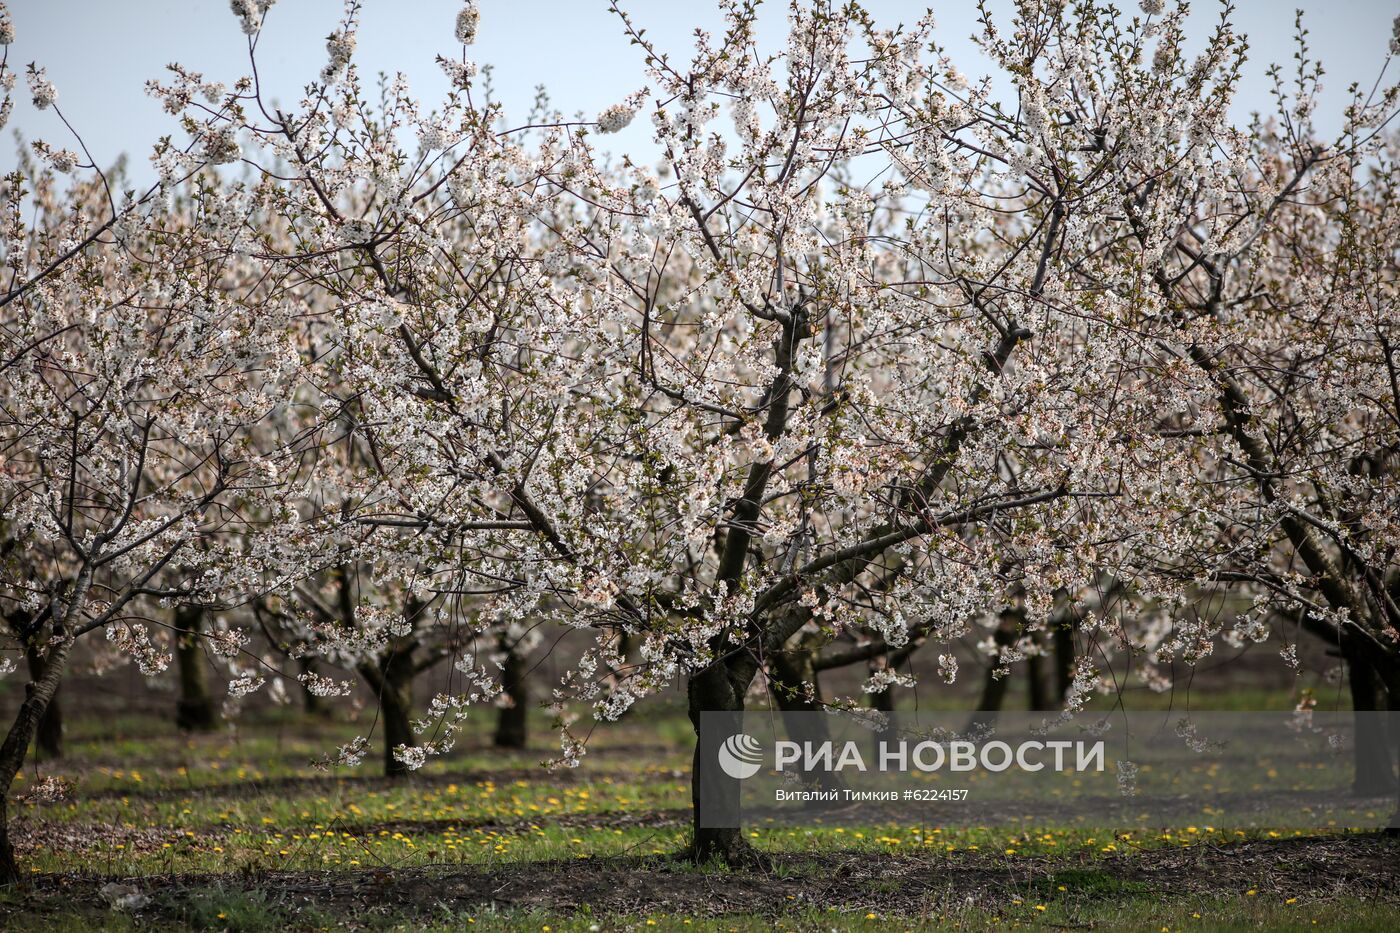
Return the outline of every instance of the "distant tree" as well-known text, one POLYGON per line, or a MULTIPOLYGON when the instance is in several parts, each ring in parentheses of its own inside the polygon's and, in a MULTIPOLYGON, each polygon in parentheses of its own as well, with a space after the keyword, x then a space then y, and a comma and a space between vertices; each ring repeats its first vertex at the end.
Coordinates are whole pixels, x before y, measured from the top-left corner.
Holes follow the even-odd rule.
POLYGON ((197 605, 182 605, 176 607, 173 613, 172 627, 178 679, 178 695, 176 713, 176 726, 182 730, 198 732, 214 731, 219 725, 219 712, 209 688, 209 678, 202 635, 205 622, 205 609, 197 605))
POLYGON ((497 725, 493 737, 494 746, 505 748, 525 748, 528 743, 531 694, 529 687, 529 660, 520 636, 512 639, 509 633, 503 633, 498 643, 498 650, 504 654, 501 670, 502 693, 498 703, 497 725))

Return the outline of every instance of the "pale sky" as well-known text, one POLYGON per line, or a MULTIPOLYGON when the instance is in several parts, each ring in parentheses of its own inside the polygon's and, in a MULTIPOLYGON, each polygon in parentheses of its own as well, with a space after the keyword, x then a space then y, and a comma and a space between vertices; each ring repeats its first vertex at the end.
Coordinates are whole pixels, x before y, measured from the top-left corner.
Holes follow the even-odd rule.
MULTIPOLYGON (((169 132, 184 140, 177 123, 143 92, 145 80, 164 77, 164 64, 175 61, 229 84, 248 71, 246 40, 226 0, 8 0, 18 38, 8 49, 10 65, 20 72, 31 60, 44 67, 59 90, 58 104, 102 166, 126 151, 138 182, 154 178, 147 159, 153 142, 169 132)), ((580 111, 587 120, 645 84, 640 51, 629 45, 605 0, 480 0, 481 22, 473 54, 478 63, 494 65, 497 96, 511 114, 524 114, 541 83, 566 116, 580 111)), ((403 70, 417 96, 429 106, 443 97, 447 83, 433 56, 460 52, 451 32, 460 0, 364 0, 358 42, 361 73, 403 70)), ((1392 21, 1400 9, 1395 0, 1302 0, 1313 51, 1327 69, 1319 125, 1332 130, 1348 84, 1355 81, 1371 86, 1386 55, 1392 21)), ((259 75, 274 97, 293 102, 325 63, 324 38, 341 19, 341 0, 280 0, 269 14, 258 49, 259 75)), ((1250 65, 1237 102, 1237 117, 1269 105, 1264 68, 1272 60, 1291 65, 1294 3, 1239 0, 1235 24, 1251 41, 1250 65)), ((715 29, 721 20, 707 0, 623 0, 622 5, 662 48, 685 57, 689 33, 698 26, 715 29)), ((987 69, 968 38, 977 28, 974 0, 943 0, 933 5, 942 42, 965 73, 975 78, 987 69)), ((21 77, 13 115, 0 146, 0 169, 8 171, 16 159, 13 132, 78 149, 54 113, 34 110, 21 77)), ((871 0, 865 5, 883 26, 918 18, 927 3, 896 0, 871 0)), ((610 141, 611 148, 651 159, 647 121, 640 120, 610 141)), ((762 11, 763 34, 776 45, 785 27, 786 2, 769 0, 762 11)), ((1192 35, 1203 35, 1218 16, 1218 4, 1201 0, 1192 9, 1192 35)), ((1120 7, 1136 13, 1136 0, 1120 0, 1120 7)))

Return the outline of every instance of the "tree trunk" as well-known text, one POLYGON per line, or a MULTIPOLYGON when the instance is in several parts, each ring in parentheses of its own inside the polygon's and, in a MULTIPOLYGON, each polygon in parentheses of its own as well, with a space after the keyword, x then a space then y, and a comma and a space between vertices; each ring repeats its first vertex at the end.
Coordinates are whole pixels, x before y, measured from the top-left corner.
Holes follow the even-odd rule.
MULTIPOLYGON (((1390 716, 1384 717, 1387 727, 1382 741, 1385 749, 1387 766, 1393 766, 1400 738, 1391 726, 1400 710, 1400 661, 1388 653, 1378 652, 1367 659, 1371 661, 1370 667, 1381 684, 1390 716)), ((1385 834, 1392 838, 1400 836, 1400 781, 1393 781, 1394 792, 1392 796, 1396 806, 1389 819, 1385 834)))
MULTIPOLYGON (((44 672, 32 684, 0 749, 0 886, 16 885, 21 879, 8 832, 8 797, 15 777, 22 766, 30 743, 50 701, 56 693, 65 669, 73 641, 62 634, 62 626, 52 639, 44 660, 44 672)), ((80 580, 76 589, 80 598, 86 591, 86 581, 80 580)))
MULTIPOLYGON (((55 689, 36 728, 35 745, 39 761, 61 758, 63 753, 63 720, 58 689, 55 689)), ((31 679, 25 690, 32 691, 33 685, 42 678, 45 670, 45 662, 43 654, 38 648, 32 646, 26 649, 26 653, 31 679)))
POLYGON ((384 731, 384 773, 386 777, 403 777, 412 770, 395 756, 395 750, 401 746, 416 747, 417 743, 411 724, 415 667, 414 662, 414 645, 403 648, 392 648, 374 665, 363 665, 360 672, 375 691, 379 704, 379 715, 384 731))
POLYGON ((701 713, 729 713, 732 719, 732 731, 737 733, 743 710, 743 697, 748 685, 735 684, 723 662, 714 662, 709 667, 691 674, 687 682, 688 713, 697 737, 692 768, 692 802, 693 834, 690 858, 699 863, 718 861, 732 866, 764 864, 765 860, 747 841, 741 827, 738 798, 738 782, 725 775, 719 767, 716 749, 727 735, 719 735, 710 727, 701 735, 701 713), (721 827, 705 827, 701 825, 702 808, 708 812, 725 811, 734 825, 721 827))
MULTIPOLYGON (((878 758, 884 742, 896 742, 899 736, 899 722, 896 711, 896 697, 893 684, 884 691, 871 696, 871 706, 885 715, 885 726, 875 734, 874 750, 878 758)), ((921 635, 902 647, 887 654, 885 658, 885 668, 896 672, 910 663, 912 656, 924 644, 925 638, 921 635)))
POLYGON ((1030 711, 1037 712, 1049 711, 1052 707, 1047 689, 1043 659, 1042 655, 1033 655, 1027 658, 1027 666, 1026 673, 1028 684, 1028 707, 1030 711))
POLYGON ((502 672, 502 683, 507 703, 499 708, 494 741, 495 746, 505 748, 525 748, 527 744, 528 728, 529 693, 527 679, 527 660, 511 648, 507 653, 502 672))
POLYGON ((1010 682, 1010 676, 995 677, 998 666, 994 663, 988 668, 984 678, 983 689, 976 708, 980 712, 997 712, 1001 710, 1010 682))
MULTIPOLYGON (((987 670, 982 694, 976 709, 980 712, 999 712, 1002 708, 1011 680, 1010 674, 999 677, 995 676, 999 666, 999 661, 994 660, 987 670)), ((1006 610, 1001 613, 1001 620, 992 638, 999 649, 1004 649, 1016 641, 1016 628, 1015 623, 1019 617, 1016 610, 1006 610)))
POLYGON ((1071 612, 1070 619, 1057 621, 1053 628, 1053 637, 1055 668, 1055 707, 1061 707, 1073 683, 1075 660, 1075 647, 1071 612))
POLYGON ((182 605, 175 609, 173 624, 176 637, 176 652, 179 682, 179 696, 177 701, 176 724, 182 730, 196 732, 208 732, 216 730, 219 724, 219 712, 210 694, 207 669, 201 640, 205 621, 205 611, 202 606, 182 605))
POLYGON ((385 752, 385 763, 384 772, 386 777, 403 777, 411 770, 395 756, 395 750, 403 746, 415 747, 417 743, 411 725, 411 710, 412 706, 411 683, 404 681, 395 686, 387 684, 381 696, 381 713, 384 722, 385 752))
MULTIPOLYGON (((975 711, 969 720, 967 731, 971 732, 982 727, 995 723, 1003 706, 1012 678, 1010 672, 1000 677, 996 676, 1000 663, 998 658, 993 658, 986 672, 982 692, 975 711)), ((1014 611, 1008 610, 1001 613, 1001 621, 993 636, 996 645, 1001 649, 1015 642, 1016 636, 1013 621, 1016 617, 1014 611)))
MULTIPOLYGON (((832 741, 825 715, 813 715, 824 712, 817 673, 814 666, 814 651, 796 649, 773 654, 768 659, 770 693, 782 714, 785 730, 790 740, 805 745, 817 746, 832 741)), ((836 772, 819 772, 818 782, 822 790, 835 790, 846 786, 836 772)))
POLYGON ((1354 747, 1354 775, 1353 792, 1359 796, 1380 796, 1392 794, 1397 790, 1392 751, 1383 718, 1377 711, 1385 709, 1387 705, 1383 700, 1384 693, 1374 668, 1360 651, 1350 651, 1347 656, 1348 678, 1353 706, 1356 716, 1354 747))

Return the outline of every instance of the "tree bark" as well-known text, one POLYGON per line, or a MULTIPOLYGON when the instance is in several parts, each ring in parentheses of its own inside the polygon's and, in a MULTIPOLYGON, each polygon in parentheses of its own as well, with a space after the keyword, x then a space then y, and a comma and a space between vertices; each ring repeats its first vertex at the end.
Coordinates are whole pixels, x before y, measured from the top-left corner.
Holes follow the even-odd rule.
POLYGON ((396 684, 388 681, 381 696, 381 712, 384 720, 385 752, 385 765, 384 772, 386 777, 404 777, 411 770, 393 754, 400 746, 415 747, 417 743, 411 725, 411 712, 412 706, 411 681, 401 681, 396 684))
MULTIPOLYGON (((790 740, 804 745, 817 746, 831 741, 831 734, 825 716, 815 714, 824 713, 813 651, 800 649, 775 653, 768 660, 770 693, 782 714, 785 730, 790 740)), ((819 772, 819 785, 822 790, 834 790, 845 786, 839 775, 834 772, 819 772)))
POLYGON ((1072 621, 1067 620, 1057 620, 1053 628, 1053 638, 1055 669, 1055 707, 1061 707, 1072 686, 1076 656, 1072 621))
MULTIPOLYGON (((73 642, 63 634, 62 626, 55 626, 58 630, 50 641, 44 660, 44 673, 32 683, 11 727, 0 747, 0 886, 16 885, 21 879, 8 831, 8 798, 15 777, 22 766, 30 743, 49 703, 57 691, 66 666, 73 642)), ((79 598, 86 592, 86 581, 80 580, 77 590, 79 598)))
POLYGON ((210 693, 207 668, 201 641, 205 620, 205 609, 195 605, 181 605, 175 609, 173 624, 176 637, 176 654, 179 683, 179 693, 176 712, 176 724, 179 729, 194 732, 212 732, 219 726, 219 712, 210 693))
POLYGON ((1354 749, 1354 773, 1353 792, 1359 796, 1380 796, 1395 793, 1396 785, 1393 757, 1383 719, 1377 711, 1385 709, 1388 704, 1383 701, 1383 691, 1373 666, 1360 651, 1350 651, 1347 656, 1348 677, 1353 707, 1356 714, 1354 749))
MULTIPOLYGON (((738 783, 723 776, 708 735, 700 735, 703 712, 727 713, 735 728, 741 721, 745 694, 758 669, 758 657, 751 655, 734 658, 725 638, 717 636, 710 644, 713 660, 705 667, 690 674, 687 685, 689 715, 697 738, 693 759, 692 778, 693 832, 690 855, 695 862, 721 861, 731 865, 767 866, 767 861, 743 836, 738 804, 738 783), (731 818, 718 828, 701 826, 701 801, 714 796, 719 806, 732 809, 731 818)), ((770 459, 750 463, 741 499, 736 503, 720 549, 716 580, 730 597, 737 595, 747 559, 752 532, 762 511, 762 499, 774 466, 770 459)), ((763 407, 768 408, 763 430, 769 441, 777 441, 785 431, 788 415, 788 397, 793 387, 793 363, 801 333, 806 336, 807 318, 800 310, 783 323, 783 332, 774 344, 776 373, 764 396, 763 407)), ((690 206, 702 230, 705 222, 693 202, 690 206)), ((758 632, 770 634, 768 627, 759 625, 758 632)))
MULTIPOLYGON (((38 761, 61 758, 63 754, 63 721, 59 690, 55 689, 37 725, 34 744, 36 748, 38 761)), ((38 648, 32 646, 25 649, 31 681, 26 687, 27 692, 32 691, 33 684, 41 680, 45 671, 45 660, 43 654, 38 648)))
POLYGON ((395 756, 394 751, 401 746, 416 747, 418 743, 412 728, 413 682, 415 672, 414 645, 392 648, 374 664, 361 666, 361 674, 375 691, 379 704, 379 716, 383 726, 384 742, 384 773, 386 777, 396 778, 406 776, 412 770, 395 756))
POLYGON ((1000 712, 1010 683, 1010 676, 995 677, 997 666, 993 663, 987 670, 984 679, 983 689, 976 708, 978 712, 1000 712))
POLYGON ((1033 712, 1049 711, 1052 707, 1047 689, 1043 658, 1039 655, 1033 655, 1027 658, 1026 674, 1028 683, 1028 709, 1033 712))
POLYGON ((495 746, 505 748, 525 748, 527 744, 528 728, 529 693, 527 678, 528 669, 526 659, 513 649, 508 650, 502 672, 502 682, 507 703, 499 708, 494 739, 495 746))
MULTIPOLYGON (((1391 714, 1386 718, 1387 726, 1397 718, 1395 714, 1400 713, 1400 662, 1394 655, 1387 652, 1376 652, 1369 657, 1372 668, 1384 691, 1387 706, 1391 714)), ((1395 793, 1391 796, 1395 803, 1395 808, 1390 817, 1385 833, 1389 837, 1400 837, 1400 780, 1394 783, 1395 793)), ((1388 762, 1394 762, 1397 749, 1400 744, 1400 737, 1393 729, 1387 728, 1384 740, 1388 762)), ((1342 645, 1346 646, 1345 638, 1342 645)))
POLYGON ((701 713, 730 713, 736 724, 743 712, 743 698, 748 684, 736 684, 723 662, 717 661, 690 676, 687 683, 688 712, 697 738, 692 763, 692 804, 693 834, 689 857, 697 863, 718 861, 731 866, 763 866, 767 861, 748 842, 738 825, 737 782, 731 781, 721 772, 712 753, 713 742, 701 741, 701 713), (701 825, 702 797, 706 797, 706 805, 714 803, 722 807, 733 807, 736 826, 706 827, 701 825))

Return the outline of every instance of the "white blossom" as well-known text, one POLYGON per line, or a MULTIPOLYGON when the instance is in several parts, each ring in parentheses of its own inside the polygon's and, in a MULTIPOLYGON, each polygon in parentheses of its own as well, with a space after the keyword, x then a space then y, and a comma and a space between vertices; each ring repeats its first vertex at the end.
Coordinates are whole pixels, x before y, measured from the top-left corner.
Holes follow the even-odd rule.
POLYGON ((633 118, 635 111, 624 104, 614 104, 602 111, 597 118, 597 125, 599 132, 607 134, 616 133, 629 125, 633 118))
POLYGON ((395 759, 401 763, 409 770, 416 770, 422 767, 426 760, 426 752, 420 747, 401 745, 394 749, 393 754, 395 759))
POLYGON ((28 81, 34 107, 39 110, 46 110, 56 102, 58 93, 52 82, 48 80, 45 69, 30 65, 28 72, 28 81))
POLYGON ((476 0, 469 0, 457 15, 455 26, 455 37, 458 42, 464 45, 469 45, 475 42, 479 21, 479 13, 476 0))
POLYGON ((956 657, 951 654, 940 654, 938 660, 939 675, 943 682, 951 685, 957 680, 958 664, 956 657))

